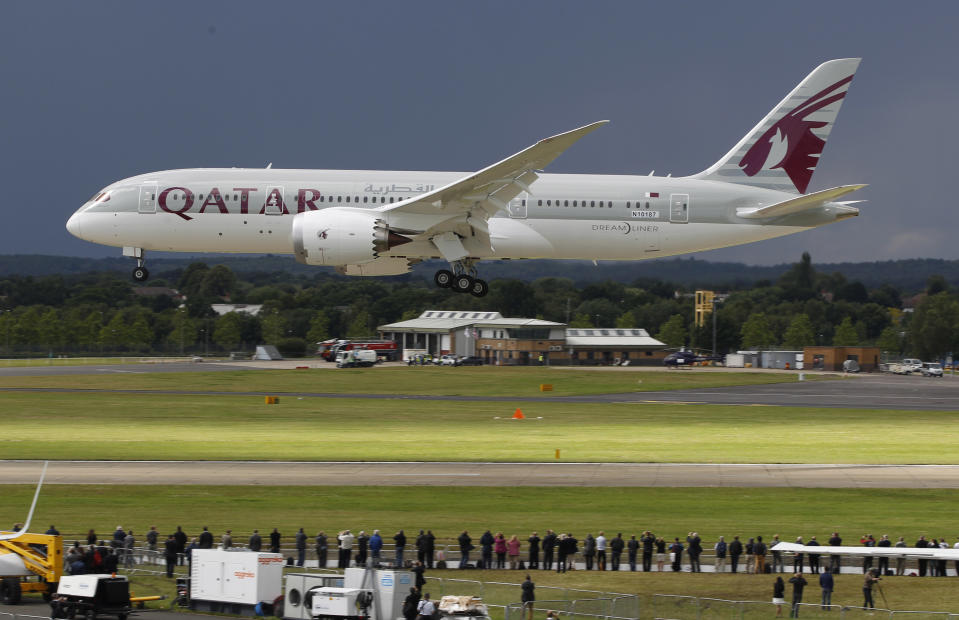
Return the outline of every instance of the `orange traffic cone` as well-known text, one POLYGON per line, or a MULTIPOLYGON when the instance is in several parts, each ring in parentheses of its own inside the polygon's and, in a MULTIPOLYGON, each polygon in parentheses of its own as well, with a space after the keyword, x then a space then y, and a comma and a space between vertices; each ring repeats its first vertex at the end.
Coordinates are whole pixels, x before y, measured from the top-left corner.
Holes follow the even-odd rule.
POLYGON ((524 419, 525 417, 523 413, 520 408, 517 408, 514 413, 512 417, 514 419, 524 419))

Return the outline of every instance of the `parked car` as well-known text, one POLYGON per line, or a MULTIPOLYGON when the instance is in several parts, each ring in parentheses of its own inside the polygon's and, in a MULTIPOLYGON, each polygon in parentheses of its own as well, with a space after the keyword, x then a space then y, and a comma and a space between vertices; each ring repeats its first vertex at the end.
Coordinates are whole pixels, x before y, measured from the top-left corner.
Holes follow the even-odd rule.
POLYGON ((941 364, 933 362, 924 362, 921 366, 921 371, 922 376, 931 377, 937 377, 941 378, 943 375, 943 369, 941 364))
POLYGON ((459 359, 456 355, 448 354, 443 355, 435 361, 435 364, 443 366, 455 366, 460 365, 459 359))
POLYGON ((901 364, 903 367, 905 374, 910 374, 916 372, 920 372, 923 364, 921 360, 913 358, 907 358, 902 360, 901 364))
POLYGON ((486 363, 484 358, 479 356, 465 356, 459 359, 459 365, 468 366, 476 366, 483 365, 486 363))

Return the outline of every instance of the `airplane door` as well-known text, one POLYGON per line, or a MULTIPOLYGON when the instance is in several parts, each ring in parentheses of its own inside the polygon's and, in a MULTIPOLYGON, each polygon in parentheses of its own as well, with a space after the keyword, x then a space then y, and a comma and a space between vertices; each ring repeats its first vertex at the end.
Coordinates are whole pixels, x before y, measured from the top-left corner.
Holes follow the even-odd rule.
POLYGON ((524 192, 509 203, 509 214, 511 218, 518 219, 525 219, 527 215, 526 197, 529 195, 524 192))
POLYGON ((140 186, 138 212, 141 213, 147 214, 156 212, 156 202, 157 184, 145 184, 140 186))
POLYGON ((670 197, 670 222, 675 223, 688 223, 689 198, 689 194, 672 194, 670 197))

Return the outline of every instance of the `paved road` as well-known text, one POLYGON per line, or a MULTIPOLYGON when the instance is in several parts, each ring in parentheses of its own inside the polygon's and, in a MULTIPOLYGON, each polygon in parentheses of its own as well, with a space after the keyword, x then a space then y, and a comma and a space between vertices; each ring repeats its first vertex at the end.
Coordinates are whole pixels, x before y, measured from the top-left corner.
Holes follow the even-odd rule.
MULTIPOLYGON (((437 400, 456 401, 545 402, 620 403, 641 405, 659 403, 794 406, 806 407, 959 411, 959 378, 951 377, 940 379, 924 378, 917 376, 868 375, 852 377, 836 381, 793 381, 775 384, 702 389, 578 396, 508 397, 476 396, 429 396, 374 394, 337 394, 317 392, 285 392, 281 394, 295 397, 437 400)), ((268 392, 225 392, 194 390, 93 390, 50 388, 0 388, 0 392, 8 391, 143 394, 262 396, 268 392)), ((230 365, 207 365, 202 368, 231 369, 230 365)), ((196 365, 188 367, 196 371, 196 365)))
MULTIPOLYGON (((49 464, 46 483, 58 484, 185 484, 298 486, 309 485, 345 485, 495 486, 684 487, 797 487, 820 488, 959 488, 959 465, 915 465, 895 466, 877 465, 785 464, 529 463, 416 462, 412 463, 335 462, 327 463, 278 462, 139 461, 117 462, 89 461, 54 461, 49 464)), ((0 484, 34 484, 42 466, 38 461, 0 461, 0 484)))

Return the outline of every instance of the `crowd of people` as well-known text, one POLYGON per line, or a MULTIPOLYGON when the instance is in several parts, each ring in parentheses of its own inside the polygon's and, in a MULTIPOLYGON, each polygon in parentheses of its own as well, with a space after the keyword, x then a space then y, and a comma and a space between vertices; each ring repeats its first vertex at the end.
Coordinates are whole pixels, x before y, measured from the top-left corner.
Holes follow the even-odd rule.
MULTIPOLYGON (((447 566, 446 549, 458 550, 458 568, 568 571, 582 563, 586 570, 639 571, 702 571, 701 557, 711 549, 714 572, 784 573, 788 563, 793 574, 840 573, 842 556, 807 553, 787 553, 773 549, 780 541, 779 534, 766 541, 761 535, 743 541, 737 534, 728 542, 723 535, 707 546, 696 531, 668 540, 649 531, 627 537, 620 533, 608 538, 603 530, 579 539, 569 532, 559 534, 549 528, 541 538, 536 531, 521 541, 519 535, 487 530, 476 539, 465 529, 451 546, 426 529, 408 538, 402 529, 391 535, 382 535, 379 530, 351 532, 350 528, 329 536, 322 530, 312 537, 301 527, 293 537, 294 564, 304 567, 307 552, 311 547, 320 567, 329 566, 330 555, 336 553, 336 568, 367 565, 414 566, 417 562, 426 569, 447 566)), ((189 561, 193 549, 212 549, 215 544, 226 549, 241 544, 253 551, 280 552, 284 536, 275 528, 264 537, 256 530, 244 541, 235 541, 229 528, 216 539, 206 526, 197 537, 190 538, 179 525, 173 533, 163 538, 154 525, 145 534, 145 548, 154 556, 163 555, 170 577, 175 566, 189 561)), ((66 552, 66 566, 71 573, 108 572, 121 565, 132 566, 136 560, 136 539, 133 531, 118 526, 110 538, 100 539, 92 528, 87 534, 85 547, 77 540, 66 552)), ((863 575, 875 568, 878 575, 906 573, 906 559, 884 557, 865 557, 860 560, 863 575)), ((917 559, 918 576, 947 576, 946 560, 917 559)), ((908 547, 902 536, 895 543, 887 536, 862 535, 858 544, 868 547, 908 547)), ((946 539, 919 537, 913 548, 950 548, 946 539)), ((830 546, 842 546, 843 540, 836 531, 825 542, 830 546)), ((794 542, 808 546, 821 546, 815 535, 805 542, 800 536, 794 542)), ((959 576, 959 561, 955 562, 955 572, 959 576)), ((59 533, 53 526, 46 533, 59 533)), ((959 540, 951 546, 959 549, 959 540)))

